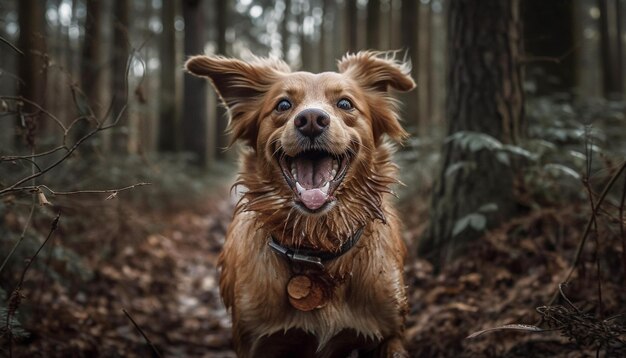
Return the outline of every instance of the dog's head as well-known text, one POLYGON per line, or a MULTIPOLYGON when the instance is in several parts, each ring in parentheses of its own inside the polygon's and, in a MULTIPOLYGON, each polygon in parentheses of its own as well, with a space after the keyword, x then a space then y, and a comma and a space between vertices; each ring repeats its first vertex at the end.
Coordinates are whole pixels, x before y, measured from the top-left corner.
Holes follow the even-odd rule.
MULTIPOLYGON (((358 191, 376 190, 368 183, 372 176, 380 176, 375 167, 377 149, 382 145, 382 138, 386 135, 398 141, 407 136, 398 120, 395 101, 390 95, 390 90, 409 91, 416 85, 410 77, 410 64, 396 61, 392 54, 368 52, 346 55, 338 64, 339 72, 327 72, 316 74, 305 72, 292 72, 283 61, 257 58, 249 62, 221 57, 195 56, 186 61, 186 69, 194 75, 209 77, 229 111, 230 119, 229 127, 233 141, 240 140, 255 150, 257 181, 274 188, 259 189, 280 198, 283 206, 297 209, 299 215, 320 217, 329 214, 343 204, 359 202, 354 198, 341 198, 352 184, 359 186, 358 191)), ((244 178, 244 185, 255 187, 244 178)))

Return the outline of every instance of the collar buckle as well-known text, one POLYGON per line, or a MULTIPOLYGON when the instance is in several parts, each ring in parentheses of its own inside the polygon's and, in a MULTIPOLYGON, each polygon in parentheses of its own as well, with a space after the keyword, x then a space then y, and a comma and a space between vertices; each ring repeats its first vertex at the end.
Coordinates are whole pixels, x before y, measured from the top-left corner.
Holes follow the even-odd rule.
POLYGON ((311 264, 317 267, 322 270, 325 268, 320 257, 311 256, 302 254, 300 254, 280 245, 271 238, 268 244, 274 251, 281 255, 285 256, 292 261, 299 263, 311 264))
POLYGON ((288 248, 277 243, 271 235, 268 244, 276 253, 286 257, 292 262, 308 264, 315 266, 321 270, 326 270, 323 262, 334 259, 342 255, 352 248, 359 240, 364 229, 364 227, 360 227, 354 235, 342 245, 341 249, 338 253, 327 254, 321 253, 315 256, 310 250, 300 250, 288 248), (298 253, 303 251, 306 253, 298 253))

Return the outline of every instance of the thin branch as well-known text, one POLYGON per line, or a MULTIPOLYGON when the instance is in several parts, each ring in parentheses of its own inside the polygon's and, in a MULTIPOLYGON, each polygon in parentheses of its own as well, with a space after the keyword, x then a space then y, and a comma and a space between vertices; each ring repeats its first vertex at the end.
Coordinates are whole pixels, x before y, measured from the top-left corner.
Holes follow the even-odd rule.
MULTIPOLYGON (((592 189, 589 180, 591 175, 592 161, 593 156, 590 130, 591 132, 591 126, 585 126, 585 137, 584 142, 586 165, 586 171, 582 181, 587 191, 590 205, 593 213, 597 212, 592 189)), ((600 245, 597 220, 595 215, 592 216, 593 222, 593 229, 595 242, 594 253, 594 258, 596 265, 597 282, 598 302, 599 302, 598 306, 601 317, 603 314, 602 283, 600 260, 599 255, 600 249, 600 245)), ((562 296, 565 297, 562 291, 561 292, 562 296)))
POLYGON ((151 183, 145 182, 138 183, 121 188, 115 189, 93 190, 87 190, 65 191, 55 191, 51 189, 45 185, 39 185, 32 187, 20 187, 19 190, 38 190, 42 188, 47 190, 53 195, 64 195, 87 194, 95 194, 99 193, 106 194, 113 194, 132 189, 140 186, 151 185, 151 183))
POLYGON ((32 257, 29 259, 27 264, 22 273, 20 280, 16 289, 20 288, 23 283, 26 274, 31 265, 35 260, 39 253, 43 248, 52 236, 52 235, 56 230, 58 228, 58 224, 60 219, 60 214, 59 212, 51 224, 50 230, 46 238, 32 257))
POLYGON ((122 309, 123 312, 132 323, 142 336, 151 349, 153 353, 153 356, 160 357, 158 358, 162 357, 160 353, 156 347, 151 341, 140 327, 126 310, 127 309, 122 309))
POLYGON ((32 202, 30 211, 27 219, 19 239, 18 239, 5 259, 0 267, 0 272, 1 274, 3 270, 10 258, 14 253, 17 248, 21 243, 24 240, 26 232, 31 222, 35 208, 35 200, 32 201, 32 202))
POLYGON ((66 159, 86 140, 100 131, 111 127, 115 125, 121 116, 125 111, 127 107, 124 105, 118 116, 117 120, 110 126, 105 126, 107 127, 100 126, 96 128, 81 138, 59 159, 46 168, 38 172, 27 177, 21 179, 12 185, 4 189, 0 190, 0 196, 13 192, 21 190, 18 186, 25 182, 40 176, 44 174, 60 164, 66 159))
POLYGON ((5 161, 25 160, 37 157, 40 157, 49 155, 61 150, 68 150, 68 147, 64 145, 61 145, 50 150, 43 152, 30 155, 14 156, 0 156, 0 162, 5 161))
POLYGON ((31 156, 24 156, 24 157, 19 159, 27 161, 31 163, 31 167, 33 168, 33 173, 35 168, 40 171, 41 171, 41 168, 36 163, 32 158, 31 160, 31 156))
MULTIPOLYGON (((574 272, 582 254, 583 249, 596 217, 598 208, 599 208, 605 199, 608 193, 619 177, 626 169, 626 161, 624 161, 610 179, 606 186, 604 188, 597 202, 595 208, 592 212, 592 217, 588 221, 584 232, 580 240, 576 251, 574 260, 564 282, 569 282, 574 272)), ((554 303, 559 293, 558 289, 553 295, 548 304, 549 307, 554 303)))
MULTIPOLYGON (((626 232, 625 226, 626 224, 625 222, 626 218, 624 216, 624 209, 626 202, 626 175, 624 175, 624 184, 623 186, 621 200, 620 199, 619 215, 620 231, 622 239, 622 253, 623 275, 626 282, 626 232)), ((626 287, 626 283, 625 284, 623 287, 626 287)))
POLYGON ((574 51, 578 49, 581 45, 579 40, 575 45, 561 55, 557 57, 545 56, 537 56, 529 55, 523 56, 520 60, 520 64, 526 64, 534 62, 549 62, 559 64, 569 56, 574 53, 574 51))
POLYGON ((6 44, 12 49, 19 54, 23 56, 24 54, 24 52, 22 51, 14 45, 11 42, 4 38, 5 37, 0 36, 0 42, 2 42, 6 44))
POLYGON ((49 240, 58 227, 60 216, 60 212, 51 223, 50 230, 46 238, 35 253, 28 261, 23 271, 16 287, 12 292, 8 304, 9 308, 7 314, 5 326, 6 331, 9 332, 10 347, 9 345, 10 353, 12 350, 12 336, 11 331, 12 319, 20 304, 23 297, 21 293, 22 286, 27 272, 30 267, 35 260, 39 253, 49 240))
POLYGON ((0 99, 19 101, 25 102, 34 107, 41 112, 45 114, 55 122, 62 129, 65 134, 68 130, 66 127, 56 116, 45 109, 37 103, 31 100, 25 98, 21 96, 0 96, 0 99))

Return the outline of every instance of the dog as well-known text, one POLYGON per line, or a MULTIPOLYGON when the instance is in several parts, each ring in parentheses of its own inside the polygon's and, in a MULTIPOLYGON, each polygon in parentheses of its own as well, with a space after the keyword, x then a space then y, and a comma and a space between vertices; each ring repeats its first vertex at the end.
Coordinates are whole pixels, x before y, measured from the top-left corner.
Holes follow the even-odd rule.
POLYGON ((243 188, 219 260, 221 297, 232 315, 234 349, 239 357, 408 357, 403 342, 404 324, 408 307, 403 276, 406 248, 401 238, 398 215, 393 207, 393 186, 397 181, 397 167, 392 161, 393 146, 389 139, 400 142, 408 136, 399 121, 397 100, 392 97, 392 91, 406 92, 416 87, 410 75, 410 62, 396 59, 395 52, 365 51, 346 55, 338 62, 338 71, 321 73, 293 72, 282 60, 256 57, 249 61, 216 56, 193 56, 184 64, 188 73, 209 79, 228 111, 232 144, 237 141, 243 143, 240 174, 235 185, 243 188))

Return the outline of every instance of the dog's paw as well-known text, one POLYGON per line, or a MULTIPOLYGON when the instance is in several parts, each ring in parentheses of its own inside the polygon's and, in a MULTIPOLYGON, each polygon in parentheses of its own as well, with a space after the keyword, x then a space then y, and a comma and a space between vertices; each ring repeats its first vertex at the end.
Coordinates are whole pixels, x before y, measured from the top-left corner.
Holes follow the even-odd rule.
POLYGON ((408 352, 407 352, 404 350, 400 351, 398 351, 392 352, 390 356, 388 357, 395 358, 409 358, 408 352))
POLYGON ((388 346, 386 358, 409 358, 409 354, 408 353, 405 349, 401 342, 398 342, 398 344, 388 346))
POLYGON ((385 358, 409 358, 408 352, 405 349, 401 339, 397 338, 391 338, 385 342, 383 346, 379 347, 379 354, 376 355, 376 357, 385 358))

